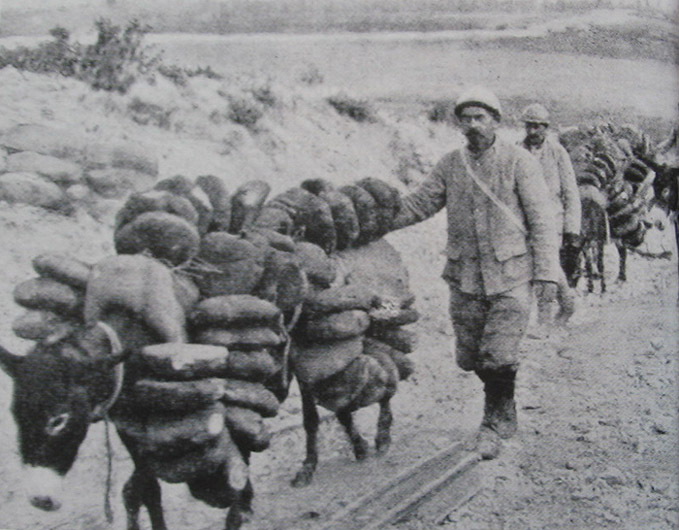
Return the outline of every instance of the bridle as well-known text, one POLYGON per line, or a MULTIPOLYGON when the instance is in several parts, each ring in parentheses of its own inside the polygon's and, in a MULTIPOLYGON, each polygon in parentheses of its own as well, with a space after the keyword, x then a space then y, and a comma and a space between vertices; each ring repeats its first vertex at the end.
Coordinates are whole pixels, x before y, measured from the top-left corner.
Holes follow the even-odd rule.
MULTIPOLYGON (((120 396, 122 389, 124 378, 124 362, 119 362, 114 369, 114 389, 110 396, 103 402, 95 406, 91 415, 91 421, 94 422, 105 418, 112 407, 120 396)), ((105 333, 108 338, 111 345, 111 356, 118 356, 123 353, 123 348, 117 333, 113 328, 104 322, 98 321, 96 325, 105 333)))

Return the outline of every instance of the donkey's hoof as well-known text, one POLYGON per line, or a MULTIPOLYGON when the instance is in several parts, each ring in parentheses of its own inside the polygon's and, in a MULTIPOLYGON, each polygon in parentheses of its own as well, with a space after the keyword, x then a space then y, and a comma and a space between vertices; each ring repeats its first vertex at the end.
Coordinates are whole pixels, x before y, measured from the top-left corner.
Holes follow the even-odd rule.
POLYGON ((389 435, 384 437, 380 437, 376 438, 375 442, 375 446, 377 455, 383 455, 387 453, 391 443, 391 439, 389 435))
POLYGON ((313 471, 307 469, 303 469, 298 472, 291 482, 291 487, 304 487, 309 485, 312 481, 313 475, 313 471))
POLYGON ((369 448, 368 441, 362 439, 354 444, 354 453, 356 460, 360 461, 366 459, 368 455, 369 448))

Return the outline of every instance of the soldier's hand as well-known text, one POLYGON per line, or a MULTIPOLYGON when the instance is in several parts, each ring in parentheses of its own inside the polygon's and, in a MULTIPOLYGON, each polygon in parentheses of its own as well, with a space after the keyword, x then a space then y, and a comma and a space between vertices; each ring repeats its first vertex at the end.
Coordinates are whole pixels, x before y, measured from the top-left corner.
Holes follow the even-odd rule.
POLYGON ((563 234, 563 245, 567 247, 578 248, 580 247, 581 243, 580 235, 579 234, 567 232, 563 234))
POLYGON ((542 280, 535 280, 534 284, 535 288, 535 294, 538 299, 547 302, 551 302, 556 299, 557 289, 557 285, 555 282, 542 280))

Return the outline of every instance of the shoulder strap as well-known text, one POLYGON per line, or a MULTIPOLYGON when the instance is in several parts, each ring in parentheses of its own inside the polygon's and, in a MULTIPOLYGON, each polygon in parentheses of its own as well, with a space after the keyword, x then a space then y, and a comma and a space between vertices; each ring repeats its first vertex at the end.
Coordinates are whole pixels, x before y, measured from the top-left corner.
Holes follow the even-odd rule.
POLYGON ((481 190, 506 216, 524 235, 527 235, 527 231, 524 225, 509 207, 501 201, 489 187, 486 183, 481 180, 476 174, 472 168, 467 158, 467 153, 463 147, 460 151, 463 164, 467 172, 473 181, 481 190))

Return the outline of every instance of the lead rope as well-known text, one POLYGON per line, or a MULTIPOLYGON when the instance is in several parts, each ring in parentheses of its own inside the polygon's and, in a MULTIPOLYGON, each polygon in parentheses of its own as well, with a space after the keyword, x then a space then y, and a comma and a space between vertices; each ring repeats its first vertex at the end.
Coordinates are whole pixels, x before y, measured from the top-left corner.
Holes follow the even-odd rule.
POLYGON ((110 437, 109 418, 107 413, 104 417, 105 429, 105 442, 107 458, 107 467, 105 487, 104 508, 104 512, 106 520, 109 525, 113 523, 114 519, 111 502, 112 480, 112 466, 113 452, 110 437))

